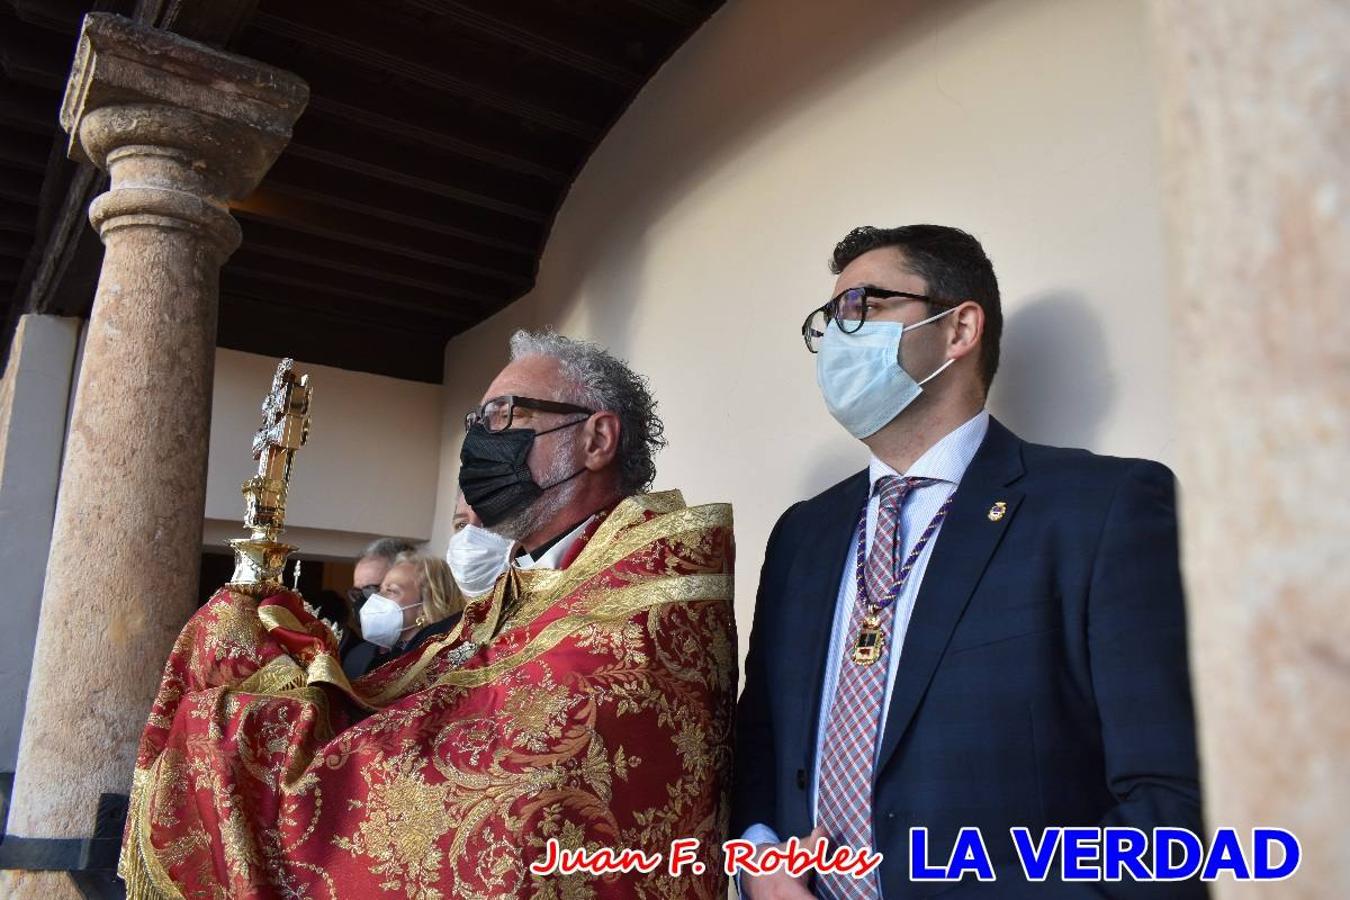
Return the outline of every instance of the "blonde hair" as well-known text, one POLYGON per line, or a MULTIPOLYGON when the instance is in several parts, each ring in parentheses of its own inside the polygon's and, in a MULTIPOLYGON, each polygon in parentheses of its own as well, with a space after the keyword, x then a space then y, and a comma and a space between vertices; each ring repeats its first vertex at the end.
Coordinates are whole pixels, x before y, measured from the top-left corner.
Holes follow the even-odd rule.
POLYGON ((393 566, 406 563, 413 565, 421 599, 421 611, 424 619, 423 626, 433 624, 461 612, 465 605, 463 596, 454 580, 447 564, 443 559, 414 552, 402 552, 394 559, 393 566))

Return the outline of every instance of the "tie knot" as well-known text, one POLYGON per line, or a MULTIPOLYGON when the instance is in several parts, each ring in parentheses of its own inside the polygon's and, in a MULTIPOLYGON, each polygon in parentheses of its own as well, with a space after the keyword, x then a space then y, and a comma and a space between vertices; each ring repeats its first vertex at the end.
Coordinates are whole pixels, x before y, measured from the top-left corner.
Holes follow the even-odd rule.
POLYGON ((932 483, 933 479, 905 476, 884 476, 877 481, 873 492, 878 495, 882 507, 899 507, 908 493, 914 488, 932 483))

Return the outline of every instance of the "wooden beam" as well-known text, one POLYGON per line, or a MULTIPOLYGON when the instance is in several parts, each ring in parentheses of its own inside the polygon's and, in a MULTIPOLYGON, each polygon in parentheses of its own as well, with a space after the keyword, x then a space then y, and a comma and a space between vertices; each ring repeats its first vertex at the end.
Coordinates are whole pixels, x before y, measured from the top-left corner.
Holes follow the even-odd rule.
POLYGON ((289 285, 283 290, 278 290, 277 285, 269 279, 255 277, 247 272, 222 271, 222 296, 246 297, 258 303, 274 304, 301 311, 307 314, 346 321, 433 334, 456 332, 476 320, 469 317, 456 318, 443 315, 432 315, 421 309, 400 307, 394 304, 373 304, 366 300, 339 296, 304 285, 289 285))
POLYGON ((254 15, 258 0, 137 0, 133 18, 138 22, 175 33, 192 40, 222 48, 232 41, 254 15))
POLYGON ((57 132, 59 127, 58 119, 60 95, 55 92, 43 90, 13 82, 0 83, 0 123, 32 133, 43 135, 49 138, 57 132))
POLYGON ((0 199, 13 203, 18 203, 35 208, 38 204, 41 182, 24 172, 6 167, 0 167, 0 199))
POLYGON ((75 0, 8 0, 17 18, 31 25, 65 34, 73 35, 77 33, 86 5, 75 0))
POLYGON ((17 18, 31 25, 73 37, 77 35, 84 15, 91 11, 113 12, 126 15, 134 8, 132 0, 66 0, 8 0, 17 18))
POLYGON ((294 308, 291 304, 242 297, 226 291, 222 296, 217 346, 278 357, 289 356, 313 363, 435 384, 442 382, 445 343, 449 335, 431 331, 410 329, 395 317, 385 321, 352 321, 315 311, 294 308), (269 328, 258 329, 259 321, 267 321, 269 328))
MULTIPOLYGON (((259 224, 324 239, 339 245, 363 248, 397 257, 402 257, 454 269, 467 269, 472 267, 460 259, 430 250, 426 250, 393 240, 370 237, 371 222, 352 222, 354 218, 338 211, 337 218, 344 218, 348 221, 336 223, 337 227, 329 227, 309 220, 294 218, 289 214, 284 218, 270 212, 260 215, 253 210, 235 209, 235 215, 245 223, 245 236, 259 224)), ((435 244, 434 236, 429 236, 414 230, 409 234, 416 238, 430 238, 426 243, 435 244)), ((386 227, 375 230, 386 232, 391 231, 386 227)), ((341 252, 341 247, 335 247, 334 252, 341 252)), ((517 287, 522 294, 525 288, 517 287)))
POLYGON ((433 13, 449 22, 458 29, 477 34, 498 42, 506 48, 524 51, 634 92, 643 85, 644 77, 629 69, 596 55, 577 48, 574 44, 557 40, 543 34, 535 27, 527 27, 481 11, 456 0, 402 0, 403 5, 433 13))
MULTIPOLYGON (((460 238, 470 242, 533 257, 546 235, 546 223, 527 221, 398 184, 383 181, 350 171, 332 168, 323 163, 288 157, 283 154, 264 185, 277 193, 308 198, 327 205, 333 205, 392 221, 399 221, 460 238)), ((515 262, 496 265, 484 262, 491 267, 512 270, 519 268, 515 262)))
POLYGON ((640 8, 669 21, 683 26, 691 30, 695 29, 707 18, 710 13, 680 0, 626 0, 630 5, 640 8))
POLYGON ((53 154, 42 187, 44 201, 37 217, 35 233, 41 235, 41 248, 34 253, 32 269, 22 286, 25 310, 66 315, 87 315, 94 296, 102 253, 102 244, 88 221, 88 208, 93 199, 107 189, 107 177, 89 165, 76 164, 60 154, 53 154))
POLYGON ((27 133, 11 132, 0 136, 0 162, 11 167, 39 173, 45 173, 52 148, 53 135, 49 132, 46 136, 31 135, 27 133))
POLYGON ((413 143, 418 143, 505 170, 532 177, 557 185, 565 185, 571 180, 568 173, 513 153, 503 152, 448 132, 424 127, 417 123, 418 110, 392 92, 378 99, 385 114, 323 96, 312 96, 306 115, 310 119, 323 118, 349 125, 356 125, 413 143))
POLYGON ((22 235, 8 232, 0 232, 0 256, 12 259, 25 259, 31 247, 31 240, 22 235))
POLYGON ((308 289, 327 296, 347 298, 369 305, 390 307, 460 322, 477 321, 483 317, 480 311, 492 298, 476 299, 467 305, 462 301, 456 301, 407 288, 392 290, 386 285, 374 281, 349 275, 340 277, 322 267, 292 262, 282 263, 240 250, 226 267, 232 276, 293 289, 308 289))
POLYGON ((518 284, 528 283, 532 276, 537 248, 542 245, 542 228, 531 243, 524 235, 504 239, 443 222, 434 216, 435 204, 421 203, 407 212, 345 197, 333 191, 324 192, 310 184, 298 185, 276 181, 265 184, 246 199, 231 207, 242 215, 250 215, 338 240, 347 240, 370 248, 421 259, 518 284))
MULTIPOLYGON (((311 86, 311 105, 299 124, 322 122, 346 125, 378 122, 376 127, 392 136, 407 135, 410 145, 443 144, 442 135, 451 135, 456 144, 445 147, 460 154, 455 159, 473 158, 532 178, 567 183, 594 146, 592 141, 540 126, 481 103, 374 68, 360 66, 320 48, 314 48, 257 28, 248 28, 234 49, 256 59, 281 61, 304 74, 311 86), (374 121, 369 113, 384 117, 374 121)), ((461 60, 463 78, 473 78, 475 70, 461 60)), ((598 121, 604 110, 594 112, 598 121)))
MULTIPOLYGON (((413 335, 441 335, 440 329, 429 329, 409 317, 352 314, 329 305, 314 307, 296 301, 289 295, 274 295, 266 297, 248 297, 236 291, 222 293, 221 306, 243 302, 257 308, 256 318, 271 320, 278 309, 290 310, 303 316, 307 321, 306 326, 307 330, 323 333, 334 323, 366 329, 376 328, 413 335)), ((234 348, 258 353, 253 345, 247 345, 234 348)), ((300 356, 293 351, 288 351, 288 356, 300 356)), ((338 365, 344 369, 351 366, 338 365)))
POLYGON ((26 213, 21 215, 19 210, 0 205, 0 233, 22 234, 31 236, 35 230, 35 223, 32 216, 26 213))
POLYGON ((318 265, 333 265, 335 272, 350 266, 364 271, 359 273, 415 287, 426 285, 450 285, 492 298, 498 298, 519 289, 516 285, 465 273, 454 267, 393 254, 345 242, 340 243, 272 223, 249 221, 245 229, 243 249, 270 255, 295 254, 298 260, 318 265))
POLYGON ((0 71, 8 78, 21 84, 58 92, 63 90, 75 47, 74 37, 66 37, 14 19, 4 21, 0 33, 0 71))
POLYGON ((474 315, 498 305, 505 292, 500 288, 493 294, 467 289, 453 280, 431 281, 409 277, 395 270, 365 266, 343 261, 340 256, 328 255, 320 256, 275 244, 258 242, 240 248, 229 264, 242 271, 247 270, 262 275, 280 274, 289 277, 305 277, 317 287, 334 286, 336 290, 354 291, 378 303, 388 296, 391 305, 423 311, 430 315, 462 319, 467 317, 460 307, 467 303, 474 315), (400 288, 405 289, 405 296, 416 296, 418 300, 400 300, 398 294, 400 288))
POLYGON ((422 168, 412 154, 402 153, 395 147, 370 141, 360 141, 362 134, 347 132, 348 141, 309 142, 301 136, 294 139, 284 152, 292 159, 303 159, 437 196, 529 222, 542 224, 548 220, 552 202, 556 202, 557 192, 551 188, 534 192, 536 200, 534 207, 504 200, 481 191, 458 186, 455 182, 461 180, 454 171, 442 169, 440 179, 414 174, 411 169, 422 168), (374 161, 370 157, 389 157, 387 163, 374 161), (340 152, 325 147, 341 147, 345 144, 347 148, 340 152), (367 145, 358 149, 359 142, 367 145))
MULTIPOLYGON (((269 13, 258 13, 252 22, 255 27, 311 47, 316 47, 379 73, 389 73, 497 110, 525 121, 591 142, 599 139, 603 127, 557 111, 551 107, 530 101, 416 59, 416 55, 429 56, 425 43, 413 40, 407 32, 399 32, 396 40, 374 20, 369 21, 367 31, 361 40, 346 37, 315 24, 303 23, 269 13), (383 37, 387 50, 375 42, 383 37), (422 48, 422 53, 415 55, 414 44, 422 48)), ((287 8, 287 14, 305 15, 306 7, 302 4, 287 8)), ((327 9, 316 8, 309 13, 315 18, 327 16, 327 9)))

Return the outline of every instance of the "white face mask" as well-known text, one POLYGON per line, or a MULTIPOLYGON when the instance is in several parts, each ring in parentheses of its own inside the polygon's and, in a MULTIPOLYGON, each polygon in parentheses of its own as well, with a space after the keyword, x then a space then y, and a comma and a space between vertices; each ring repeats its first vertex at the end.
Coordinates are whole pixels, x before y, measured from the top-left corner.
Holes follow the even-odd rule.
POLYGON ((490 591, 497 579, 508 567, 515 542, 486 529, 468 523, 450 538, 446 559, 453 576, 461 591, 468 597, 480 596, 490 591))
POLYGON ((421 605, 420 601, 400 607, 395 601, 378 593, 372 595, 363 605, 360 612, 360 618, 363 638, 387 650, 396 644, 399 636, 405 628, 403 621, 403 611, 421 605))

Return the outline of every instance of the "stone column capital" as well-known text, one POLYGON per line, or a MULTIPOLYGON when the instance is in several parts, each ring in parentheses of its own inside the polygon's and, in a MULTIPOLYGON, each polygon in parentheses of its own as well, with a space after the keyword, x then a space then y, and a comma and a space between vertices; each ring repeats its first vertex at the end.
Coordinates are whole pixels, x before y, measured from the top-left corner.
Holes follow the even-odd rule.
POLYGON ((257 185, 290 139, 292 126, 307 103, 309 90, 304 81, 291 73, 107 13, 90 13, 85 16, 60 115, 61 126, 70 134, 69 157, 109 170, 119 149, 141 147, 178 150, 186 157, 188 182, 173 186, 221 203, 248 195, 257 185))

